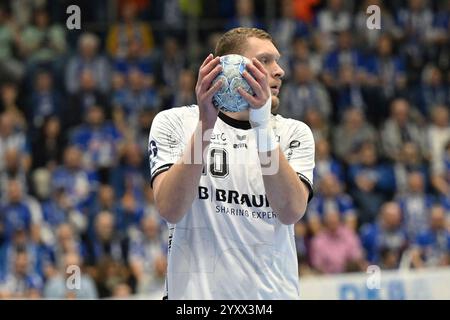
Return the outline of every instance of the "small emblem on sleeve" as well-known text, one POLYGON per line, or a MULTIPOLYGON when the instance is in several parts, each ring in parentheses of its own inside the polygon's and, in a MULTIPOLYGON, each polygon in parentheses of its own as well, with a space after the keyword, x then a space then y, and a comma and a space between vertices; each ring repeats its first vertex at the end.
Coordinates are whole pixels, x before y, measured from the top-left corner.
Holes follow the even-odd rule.
POLYGON ((290 148, 298 148, 300 145, 300 141, 296 140, 294 140, 290 142, 289 147, 290 148))
POLYGON ((157 143, 153 140, 152 139, 149 143, 149 145, 148 150, 151 157, 156 157, 158 150, 156 144, 157 143))

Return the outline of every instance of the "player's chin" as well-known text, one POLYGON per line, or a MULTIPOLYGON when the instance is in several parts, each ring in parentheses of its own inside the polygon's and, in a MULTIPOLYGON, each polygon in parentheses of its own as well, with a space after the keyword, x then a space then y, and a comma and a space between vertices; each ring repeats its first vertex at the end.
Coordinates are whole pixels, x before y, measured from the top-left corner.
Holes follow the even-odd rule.
POLYGON ((272 113, 276 113, 278 109, 279 105, 279 98, 276 96, 272 95, 271 107, 271 111, 272 113))

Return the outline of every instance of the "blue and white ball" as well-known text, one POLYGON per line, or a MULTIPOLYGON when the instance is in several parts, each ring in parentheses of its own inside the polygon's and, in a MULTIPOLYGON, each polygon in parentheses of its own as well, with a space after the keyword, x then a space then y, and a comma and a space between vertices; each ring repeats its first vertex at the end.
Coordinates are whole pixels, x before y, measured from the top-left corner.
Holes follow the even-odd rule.
POLYGON ((242 88, 251 95, 254 95, 253 91, 247 81, 243 78, 242 74, 245 69, 246 65, 250 60, 243 56, 236 54, 230 54, 221 57, 220 62, 222 69, 221 73, 214 79, 213 84, 220 79, 222 80, 222 87, 213 97, 213 103, 215 107, 222 111, 229 112, 239 112, 245 110, 249 107, 247 101, 241 96, 237 90, 238 86, 242 88))

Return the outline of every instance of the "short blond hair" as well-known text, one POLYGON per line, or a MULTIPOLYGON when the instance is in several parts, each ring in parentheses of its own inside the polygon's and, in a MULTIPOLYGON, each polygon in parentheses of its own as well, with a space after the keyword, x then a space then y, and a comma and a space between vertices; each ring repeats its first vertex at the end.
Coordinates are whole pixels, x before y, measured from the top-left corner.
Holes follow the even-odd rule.
POLYGON ((230 30, 223 34, 219 40, 216 46, 215 51, 215 56, 220 56, 230 54, 242 54, 246 47, 248 38, 253 37, 260 39, 268 40, 274 43, 273 38, 266 31, 256 28, 249 28, 239 27, 230 30))

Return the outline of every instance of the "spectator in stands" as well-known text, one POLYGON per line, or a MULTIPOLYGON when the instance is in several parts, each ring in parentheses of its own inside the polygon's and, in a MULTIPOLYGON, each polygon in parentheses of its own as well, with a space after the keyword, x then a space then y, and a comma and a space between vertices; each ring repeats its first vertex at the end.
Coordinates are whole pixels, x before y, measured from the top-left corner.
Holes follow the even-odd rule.
POLYGON ((54 253, 55 259, 54 267, 52 271, 52 276, 57 274, 58 270, 62 270, 65 266, 64 263, 64 259, 67 254, 74 253, 78 255, 83 258, 85 254, 85 249, 80 240, 78 234, 72 226, 68 223, 62 223, 54 229, 55 235, 55 239, 54 244, 52 248, 54 253))
POLYGON ((383 150, 386 157, 394 161, 398 161, 400 158, 402 147, 405 143, 411 142, 420 147, 420 152, 422 156, 426 156, 427 154, 424 135, 418 126, 413 122, 409 104, 407 100, 403 99, 395 99, 391 104, 391 114, 389 118, 385 123, 381 132, 383 150))
POLYGON ((402 57, 394 53, 393 45, 391 36, 387 34, 381 34, 377 40, 376 53, 365 63, 370 76, 369 81, 372 85, 378 86, 381 91, 382 96, 385 103, 394 97, 394 96, 404 92, 406 85, 405 63, 402 58, 402 57))
POLYGON ((178 89, 174 92, 172 98, 169 103, 165 103, 162 105, 166 107, 175 106, 185 106, 197 103, 196 102, 195 91, 196 77, 192 70, 188 69, 184 69, 180 74, 178 85, 178 89))
POLYGON ((67 202, 67 208, 75 208, 83 211, 89 206, 93 193, 97 188, 98 179, 95 172, 89 171, 83 168, 82 163, 82 154, 80 149, 75 146, 68 146, 64 152, 64 163, 56 169, 52 174, 52 183, 51 181, 52 190, 60 190, 62 191, 67 202))
POLYGON ((326 35, 331 35, 334 33, 349 30, 351 26, 351 14, 344 8, 344 4, 342 0, 328 0, 326 7, 317 14, 316 19, 317 26, 320 31, 326 35))
MULTIPOLYGON (((352 40, 352 34, 348 31, 340 30, 338 37, 338 42, 336 48, 327 54, 324 59, 323 70, 323 77, 324 81, 327 86, 334 87, 336 84, 340 70, 347 68, 351 68, 355 73, 359 73, 363 70, 364 64, 363 56, 359 50, 354 44, 352 40)), ((343 2, 340 0, 332 0, 332 2, 343 2)), ((336 29, 331 32, 336 32, 339 30, 336 29)), ((342 10, 341 14, 345 13, 342 10)))
POLYGON ((20 55, 30 63, 55 62, 66 52, 67 46, 64 29, 59 25, 55 24, 51 24, 50 18, 48 12, 44 9, 39 8, 34 11, 33 16, 34 24, 24 28, 23 32, 21 32, 18 44, 20 55))
POLYGON ((432 184, 438 193, 445 195, 450 194, 450 184, 448 176, 446 173, 448 170, 445 164, 445 152, 446 146, 450 140, 449 112, 445 106, 437 106, 432 110, 431 115, 432 123, 429 124, 427 131, 427 142, 429 146, 431 157, 432 184))
POLYGON ((319 110, 324 118, 327 119, 331 112, 331 106, 329 97, 327 92, 321 83, 316 79, 311 70, 309 64, 299 62, 294 65, 293 82, 286 84, 283 88, 280 112, 286 117, 299 120, 303 120, 307 111, 312 109, 319 110))
POLYGON ((6 298, 19 299, 41 298, 41 293, 43 285, 43 279, 38 275, 34 271, 30 266, 29 257, 27 251, 18 248, 14 255, 13 262, 13 269, 6 275, 4 280, 0 282, 0 297, 6 298))
POLYGON ((352 271, 358 271, 363 270, 364 265, 363 258, 363 253, 361 244, 356 233, 342 224, 340 218, 339 212, 329 209, 324 213, 324 223, 325 229, 312 239, 311 248, 311 265, 321 273, 340 273, 352 271))
POLYGON ((422 76, 422 87, 420 91, 421 95, 418 100, 418 104, 421 108, 422 114, 428 117, 433 107, 442 105, 444 106, 450 104, 450 93, 447 85, 444 81, 442 72, 437 66, 430 64, 424 68, 422 76))
POLYGON ((344 65, 339 69, 337 81, 334 88, 331 88, 332 92, 334 91, 335 101, 335 108, 333 116, 333 119, 340 121, 346 110, 354 108, 359 109, 367 115, 369 112, 363 88, 363 81, 357 78, 358 74, 356 69, 349 65, 344 65))
MULTIPOLYGON (((308 40, 302 37, 298 37, 293 39, 292 46, 292 53, 288 57, 289 61, 285 62, 287 67, 283 67, 286 71, 284 78, 288 81, 290 81, 292 77, 291 70, 298 62, 308 64, 314 76, 317 77, 322 69, 323 58, 321 54, 313 50, 311 43, 309 43, 313 40, 308 40)), ((282 66, 283 61, 280 61, 280 66, 282 66)))
POLYGON ((361 241, 367 255, 367 260, 372 264, 379 264, 382 258, 382 254, 387 251, 391 253, 388 254, 395 255, 396 267, 399 265, 402 255, 408 244, 407 234, 402 225, 402 219, 400 206, 394 202, 386 202, 380 209, 379 217, 376 222, 364 225, 361 229, 361 233, 360 235, 361 241))
POLYGON ((111 73, 109 62, 103 55, 99 54, 99 39, 95 34, 86 32, 78 38, 78 53, 72 57, 69 60, 65 70, 65 83, 66 89, 69 94, 74 94, 79 91, 81 75, 84 70, 89 70, 93 76, 94 80, 98 85, 98 89, 103 93, 107 93, 110 87, 111 73))
POLYGON ((0 220, 3 227, 2 230, 3 237, 7 242, 12 238, 12 234, 16 227, 20 227, 26 229, 29 234, 33 233, 32 229, 38 229, 42 219, 42 212, 39 204, 34 201, 29 201, 29 198, 25 195, 23 193, 22 187, 19 181, 15 180, 8 180, 7 185, 7 191, 5 199, 0 208, 0 220))
POLYGON ((373 222, 382 203, 390 198, 395 190, 395 182, 392 167, 379 161, 376 148, 374 144, 369 142, 361 145, 358 152, 359 157, 358 161, 349 168, 350 193, 353 197, 358 208, 360 209, 358 219, 361 223, 369 223, 373 222))
POLYGON ((96 196, 89 211, 89 234, 93 234, 94 231, 95 221, 97 214, 103 211, 107 211, 111 213, 116 217, 119 215, 119 199, 116 195, 112 186, 108 184, 101 184, 99 188, 96 196))
POLYGON ((249 28, 253 27, 261 29, 263 25, 255 15, 255 9, 253 0, 235 0, 235 10, 236 8, 235 16, 226 24, 224 29, 227 30, 238 27, 249 27, 249 28))
MULTIPOLYGON (((183 70, 187 68, 187 58, 181 45, 178 39, 174 37, 165 37, 163 45, 162 52, 157 56, 155 64, 156 69, 155 72, 156 81, 162 100, 165 101, 176 92, 180 74, 183 70)), ((170 108, 174 106, 164 106, 164 108, 170 108)))
POLYGON ((91 269, 97 265, 103 258, 108 257, 112 258, 113 260, 123 264, 127 263, 128 253, 128 238, 120 233, 118 231, 115 227, 115 219, 111 212, 103 211, 96 215, 94 223, 95 228, 93 234, 89 235, 86 245, 86 263, 91 269))
POLYGON ((4 159, 4 170, 0 171, 0 199, 5 197, 7 194, 7 190, 9 181, 14 180, 20 184, 21 188, 24 192, 28 192, 28 180, 27 175, 23 167, 23 162, 19 153, 17 149, 10 148, 6 150, 5 154, 3 155, 4 159))
POLYGON ((419 233, 423 232, 426 227, 427 229, 429 218, 429 212, 434 202, 434 198, 425 192, 425 177, 419 172, 410 172, 408 175, 408 190, 404 195, 400 195, 397 199, 402 211, 403 217, 403 223, 407 231, 409 240, 413 243, 419 233))
POLYGON ((113 104, 115 108, 123 109, 124 113, 129 124, 130 128, 137 128, 138 122, 139 122, 138 118, 141 112, 145 110, 151 110, 156 112, 160 109, 161 99, 156 89, 153 85, 149 86, 145 86, 144 76, 142 72, 137 69, 133 69, 129 73, 127 81, 129 85, 120 90, 116 91, 113 98, 113 104))
POLYGON ((425 266, 448 266, 450 263, 449 256, 450 258, 450 232, 446 227, 446 217, 444 208, 440 206, 434 206, 431 210, 431 214, 429 222, 429 228, 418 235, 416 239, 415 244, 411 253, 411 260, 413 268, 421 268, 425 266))
POLYGON ((365 121, 364 115, 361 110, 354 108, 347 110, 344 114, 343 121, 338 125, 333 134, 333 149, 339 160, 340 160, 347 164, 351 164, 356 162, 358 158, 358 148, 362 143, 367 141, 375 143, 378 139, 376 130, 370 124, 365 121))
POLYGON ((364 0, 366 1, 361 1, 361 3, 358 11, 354 17, 354 21, 353 26, 354 30, 358 36, 358 42, 362 47, 366 47, 372 50, 375 48, 381 37, 389 35, 394 35, 396 31, 395 28, 396 27, 394 18, 392 14, 383 2, 382 0, 364 0), (367 28, 367 23, 368 19, 367 10, 370 5, 378 6, 380 9, 381 29, 371 29, 367 28))
POLYGON ((118 164, 123 147, 123 138, 121 134, 113 124, 105 120, 104 110, 99 106, 92 105, 88 110, 86 116, 86 122, 74 130, 71 136, 71 144, 76 145, 82 152, 84 157, 83 160, 84 167, 96 171, 101 183, 109 183, 112 168, 118 164))
POLYGON ((313 134, 314 140, 316 141, 324 139, 330 139, 330 122, 323 115, 319 110, 310 109, 305 112, 305 117, 303 120, 310 128, 313 134))
POLYGON ((65 125, 68 127, 73 127, 79 125, 83 122, 84 116, 93 105, 100 106, 105 110, 109 110, 109 98, 99 90, 99 86, 94 77, 94 74, 88 69, 84 69, 80 75, 80 85, 79 89, 75 94, 71 95, 69 101, 65 119, 65 125))
POLYGON ((65 135, 62 134, 61 122, 59 118, 55 116, 51 116, 43 120, 44 122, 40 131, 35 138, 32 145, 33 164, 33 168, 43 168, 52 171, 62 162, 63 155, 63 151, 65 148, 67 143, 65 135))
POLYGON ((425 163, 423 158, 420 153, 419 147, 415 143, 407 142, 401 147, 401 151, 399 156, 399 160, 395 162, 394 166, 394 170, 396 185, 396 190, 397 194, 401 195, 407 192, 408 186, 408 177, 409 173, 414 172, 420 172, 424 178, 424 182, 427 190, 428 189, 429 181, 430 180, 428 167, 425 163))
POLYGON ((12 118, 14 128, 18 130, 25 131, 27 127, 26 119, 23 113, 23 109, 19 106, 18 107, 17 103, 19 92, 18 85, 13 82, 7 82, 1 85, 1 96, 0 107, 5 114, 9 114, 12 118))
POLYGON ((158 259, 165 259, 165 243, 161 241, 158 220, 156 216, 147 216, 142 219, 141 226, 142 233, 136 233, 134 237, 131 237, 130 242, 129 261, 131 270, 133 275, 137 281, 137 293, 140 294, 150 293, 152 288, 156 287, 153 282, 156 280, 157 274, 157 264, 160 263, 158 259))
POLYGON ((314 233, 318 230, 320 225, 324 218, 325 213, 330 210, 338 212, 340 215, 340 220, 349 228, 354 231, 357 229, 357 215, 351 197, 343 192, 341 184, 335 175, 331 174, 327 174, 321 178, 323 179, 318 180, 320 187, 319 191, 311 201, 308 207, 308 220, 310 228, 314 233))
POLYGON ((17 23, 11 17, 5 5, 1 3, 0 8, 0 75, 1 73, 0 80, 6 80, 2 77, 8 78, 18 82, 22 77, 24 73, 24 69, 23 62, 15 58, 14 53, 15 46, 17 42, 18 28, 17 23))
POLYGON ((308 28, 304 21, 300 20, 295 17, 294 0, 282 0, 281 3, 280 13, 280 17, 273 21, 270 27, 270 33, 274 39, 277 44, 278 49, 286 55, 289 56, 292 50, 292 44, 295 38, 302 38, 307 36, 309 32, 308 28))
POLYGON ((132 41, 136 41, 141 44, 145 52, 150 52, 154 46, 153 34, 150 24, 137 20, 137 8, 134 2, 126 2, 123 6, 121 12, 122 20, 109 28, 107 39, 107 49, 109 54, 113 57, 124 57, 128 51, 128 47, 132 41))
POLYGON ((44 286, 43 293, 44 298, 53 299, 98 299, 98 293, 93 280, 87 273, 81 272, 80 275, 79 281, 75 282, 73 278, 77 269, 72 269, 78 267, 78 273, 82 266, 82 260, 78 253, 70 252, 63 255, 64 266, 60 268, 58 274, 49 279, 44 286), (68 282, 72 286, 67 286, 68 282), (79 283, 78 287, 75 285, 79 283))
POLYGON ((345 178, 343 169, 340 163, 331 155, 329 142, 325 139, 317 139, 315 145, 316 145, 315 149, 316 153, 315 161, 314 176, 314 181, 321 181, 322 178, 330 174, 334 175, 341 183, 345 183, 345 178))
POLYGON ((51 116, 54 116, 61 120, 64 113, 62 102, 62 97, 54 87, 52 74, 46 70, 41 70, 36 73, 34 88, 31 98, 29 109, 30 118, 33 128, 39 130, 44 124, 45 119, 51 116))

